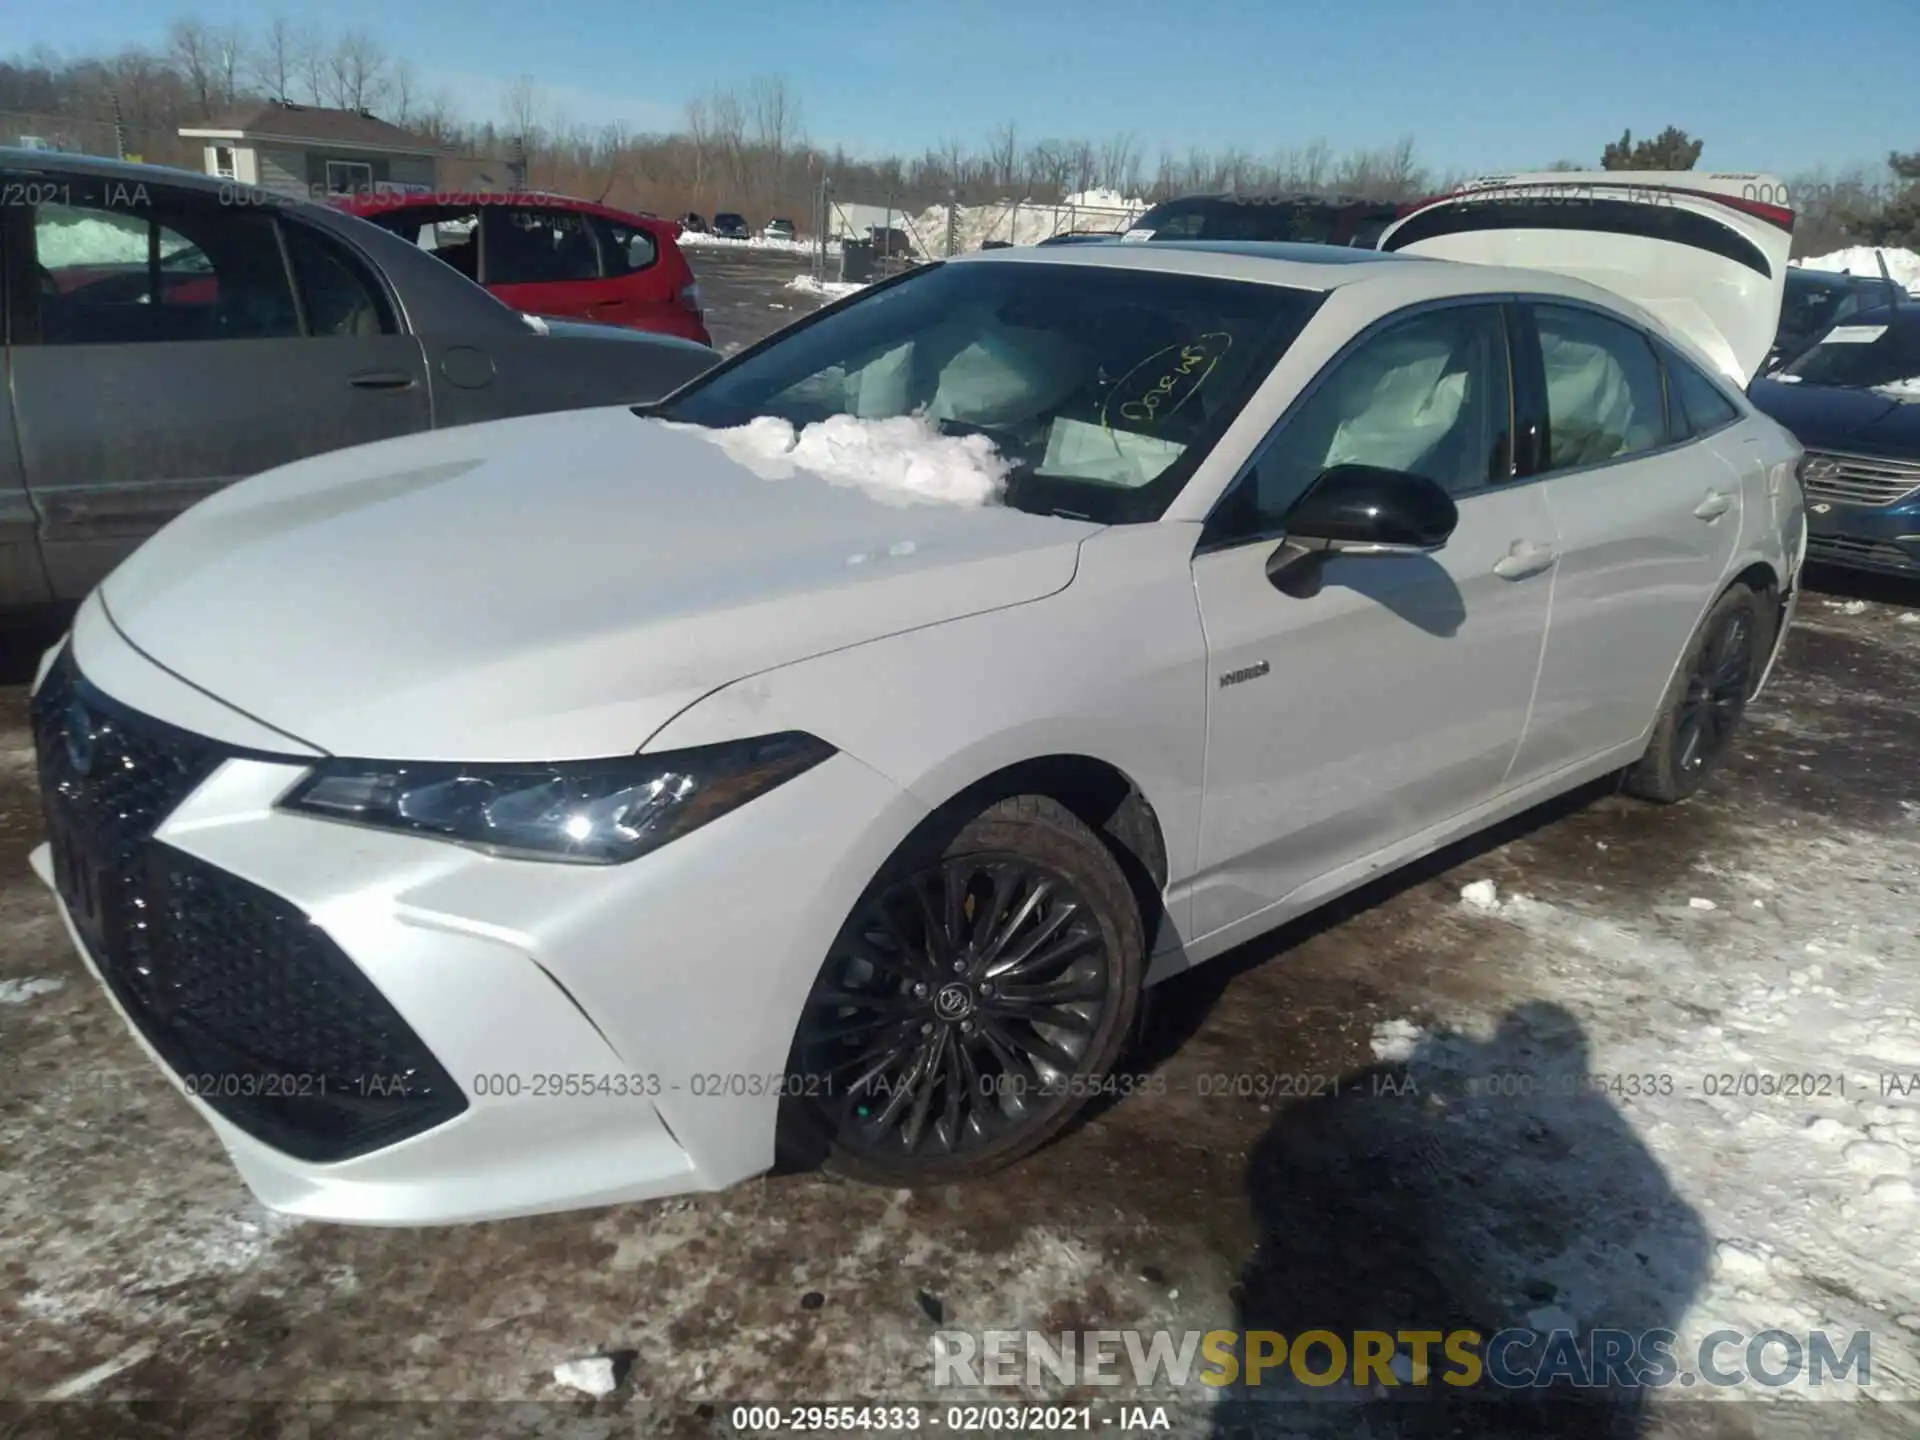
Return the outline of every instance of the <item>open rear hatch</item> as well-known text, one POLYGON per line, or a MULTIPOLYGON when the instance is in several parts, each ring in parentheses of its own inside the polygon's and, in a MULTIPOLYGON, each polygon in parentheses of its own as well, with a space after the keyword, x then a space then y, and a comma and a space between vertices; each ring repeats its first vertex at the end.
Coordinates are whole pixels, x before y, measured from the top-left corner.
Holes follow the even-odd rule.
POLYGON ((1764 174, 1600 171, 1502 175, 1479 180, 1451 194, 1416 205, 1382 235, 1377 248, 1457 261, 1541 269, 1585 280, 1631 300, 1689 339, 1733 381, 1743 387, 1758 373, 1772 346, 1779 322, 1794 219, 1784 182, 1764 174))

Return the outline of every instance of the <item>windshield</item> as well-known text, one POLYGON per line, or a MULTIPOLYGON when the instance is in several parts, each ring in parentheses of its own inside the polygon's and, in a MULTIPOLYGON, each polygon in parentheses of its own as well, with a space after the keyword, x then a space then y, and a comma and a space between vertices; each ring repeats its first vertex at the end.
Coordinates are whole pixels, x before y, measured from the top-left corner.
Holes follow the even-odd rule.
MULTIPOLYGON (((1795 269, 1788 272, 1779 328, 1782 333, 1795 336, 1817 335, 1862 308, 1861 290, 1849 278, 1812 273, 1795 269)), ((1884 303, 1884 297, 1872 296, 1869 303, 1884 303)))
POLYGON ((985 435, 1011 466, 1006 499, 1017 508, 1113 523, 1157 519, 1322 299, 1314 292, 1211 278, 1071 264, 967 262, 928 267, 777 336, 648 414, 711 428, 733 428, 762 416, 777 416, 798 428, 840 415, 879 420, 920 414, 946 435, 985 435))
POLYGON ((1817 345, 1784 367, 1774 378, 1786 381, 1835 387, 1891 389, 1920 396, 1920 312, 1904 308, 1891 314, 1885 310, 1866 312, 1828 332, 1817 345))

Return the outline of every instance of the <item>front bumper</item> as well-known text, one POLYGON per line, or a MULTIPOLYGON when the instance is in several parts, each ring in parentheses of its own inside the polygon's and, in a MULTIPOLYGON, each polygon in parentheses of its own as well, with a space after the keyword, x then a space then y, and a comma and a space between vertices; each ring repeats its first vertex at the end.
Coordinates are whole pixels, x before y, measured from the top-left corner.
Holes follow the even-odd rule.
POLYGON ((1809 562, 1829 566, 1920 579, 1920 499, 1908 499, 1892 506, 1868 506, 1809 496, 1809 562))
MULTIPOLYGON (((843 754, 654 854, 620 867, 574 866, 502 859, 453 845, 288 814, 273 808, 308 762, 228 749, 145 841, 157 859, 239 888, 306 925, 379 1003, 353 1012, 316 993, 309 972, 289 991, 284 960, 265 939, 234 949, 230 914, 190 913, 202 891, 183 902, 211 948, 179 947, 170 964, 222 966, 216 986, 191 967, 171 975, 162 1000, 149 1004, 102 953, 96 899, 58 882, 49 846, 34 852, 34 869, 54 890, 77 948, 141 1043, 214 1130, 261 1201, 284 1213, 348 1223, 398 1225, 468 1221, 721 1188, 770 1167, 785 1063, 803 1000, 837 927, 894 845, 925 812, 898 788, 843 754), (417 1040, 427 1059, 375 1084, 440 1079, 442 1111, 339 1158, 263 1121, 248 1097, 345 1083, 337 1056, 372 1029, 391 1046, 417 1040), (184 1071, 179 1026, 219 1032, 221 1063, 207 1074, 184 1071)), ((74 638, 81 673, 114 669, 101 628, 83 625, 74 638)), ((42 787, 60 784, 62 760, 42 736, 42 787)))

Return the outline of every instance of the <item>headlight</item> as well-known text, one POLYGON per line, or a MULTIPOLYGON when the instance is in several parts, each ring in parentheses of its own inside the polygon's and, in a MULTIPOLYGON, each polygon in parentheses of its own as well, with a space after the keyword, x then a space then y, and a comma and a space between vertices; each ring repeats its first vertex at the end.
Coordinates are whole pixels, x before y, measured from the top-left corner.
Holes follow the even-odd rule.
POLYGON ((280 808, 341 821, 438 837, 505 855, 596 864, 622 863, 652 851, 791 779, 835 753, 824 741, 798 731, 661 754, 548 764, 391 763, 332 759, 317 766, 279 801, 280 808))

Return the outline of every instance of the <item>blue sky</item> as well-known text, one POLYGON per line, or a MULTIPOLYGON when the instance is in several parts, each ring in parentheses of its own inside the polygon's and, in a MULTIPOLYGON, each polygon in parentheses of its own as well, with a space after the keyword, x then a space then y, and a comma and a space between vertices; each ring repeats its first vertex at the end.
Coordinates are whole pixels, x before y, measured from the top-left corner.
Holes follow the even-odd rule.
MULTIPOLYGON (((691 94, 765 73, 784 74, 800 97, 815 142, 866 152, 921 149, 954 135, 972 145, 1009 120, 1023 137, 1103 138, 1130 131, 1148 155, 1195 146, 1269 153, 1324 138, 1338 150, 1415 138, 1420 159, 1435 169, 1493 170, 1545 164, 1560 157, 1592 162, 1624 126, 1649 135, 1671 122, 1706 140, 1703 168, 1787 172, 1880 163, 1889 148, 1920 149, 1920 88, 1910 76, 1916 33, 1913 0, 1852 0, 1837 21, 1781 0, 1615 0, 1607 6, 1512 0, 944 0, 400 0, 333 0, 281 13, 331 29, 361 27, 406 56, 471 119, 497 112, 502 91, 524 72, 569 119, 653 129, 675 124, 691 94)), ((215 24, 257 25, 274 7, 252 0, 203 0, 174 12, 144 0, 66 0, 15 8, 3 44, 77 53, 159 42, 172 13, 191 13, 215 24)))

